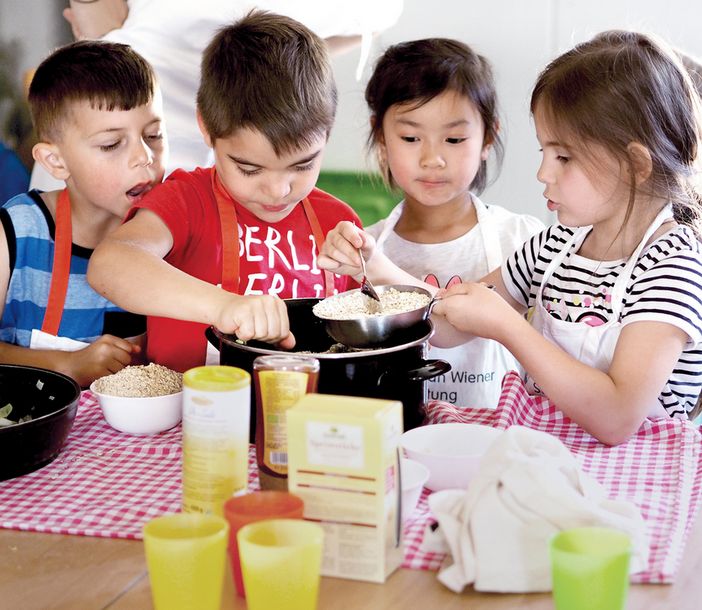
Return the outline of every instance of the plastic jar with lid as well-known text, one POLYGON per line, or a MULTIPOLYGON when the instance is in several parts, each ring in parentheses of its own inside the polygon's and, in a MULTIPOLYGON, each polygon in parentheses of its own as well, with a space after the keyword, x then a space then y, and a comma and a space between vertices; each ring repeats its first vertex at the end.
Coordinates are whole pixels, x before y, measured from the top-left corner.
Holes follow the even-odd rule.
POLYGON ((313 357, 298 355, 262 355, 255 359, 253 364, 254 384, 256 399, 256 451, 260 485, 262 489, 287 489, 288 464, 286 411, 296 403, 303 394, 316 392, 319 373, 319 360, 313 357))

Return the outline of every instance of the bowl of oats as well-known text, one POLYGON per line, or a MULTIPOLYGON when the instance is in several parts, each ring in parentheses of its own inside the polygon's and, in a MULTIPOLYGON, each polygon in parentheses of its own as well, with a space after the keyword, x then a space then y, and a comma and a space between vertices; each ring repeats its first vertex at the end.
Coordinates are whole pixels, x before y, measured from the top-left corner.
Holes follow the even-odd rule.
POLYGON ((351 290, 323 299, 313 307, 313 313, 325 322, 326 332, 337 342, 350 347, 361 348, 380 346, 388 341, 399 332, 426 320, 431 312, 432 296, 427 289, 410 285, 386 285, 375 287, 380 299, 379 308, 375 301, 357 289, 351 290))
POLYGON ((97 399, 106 421, 113 428, 122 432, 139 435, 147 435, 165 431, 177 425, 182 420, 182 374, 160 365, 152 363, 147 365, 128 366, 116 373, 96 379, 89 388, 97 399))

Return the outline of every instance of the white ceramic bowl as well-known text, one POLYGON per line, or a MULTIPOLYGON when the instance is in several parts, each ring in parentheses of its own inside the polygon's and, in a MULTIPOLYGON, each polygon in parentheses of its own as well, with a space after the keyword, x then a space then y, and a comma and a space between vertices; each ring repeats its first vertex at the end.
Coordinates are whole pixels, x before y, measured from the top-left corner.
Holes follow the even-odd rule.
POLYGON ((411 459, 401 457, 400 462, 402 494, 401 517, 403 522, 410 518, 415 510, 424 486, 428 479, 430 474, 429 469, 421 463, 411 459))
POLYGON ((144 435, 153 434, 170 429, 177 425, 182 420, 182 391, 174 394, 151 397, 123 397, 104 394, 94 391, 94 383, 89 387, 97 399, 107 423, 116 430, 127 433, 144 435))
POLYGON ((482 456, 501 431, 490 427, 475 424, 448 423, 427 425, 412 429, 402 434, 400 444, 406 456, 425 465, 431 471, 426 486, 434 491, 452 488, 466 489, 477 470, 482 456))

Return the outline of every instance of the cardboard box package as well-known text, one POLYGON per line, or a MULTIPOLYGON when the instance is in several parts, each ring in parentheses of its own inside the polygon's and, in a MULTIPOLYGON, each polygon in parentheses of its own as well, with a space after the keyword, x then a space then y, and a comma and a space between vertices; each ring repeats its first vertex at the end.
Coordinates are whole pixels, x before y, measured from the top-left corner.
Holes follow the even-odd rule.
POLYGON ((317 394, 306 394, 287 413, 288 441, 288 489, 304 499, 304 518, 322 524, 325 534, 321 573, 325 575, 382 583, 403 561, 398 445, 403 429, 402 402, 365 398, 317 394))

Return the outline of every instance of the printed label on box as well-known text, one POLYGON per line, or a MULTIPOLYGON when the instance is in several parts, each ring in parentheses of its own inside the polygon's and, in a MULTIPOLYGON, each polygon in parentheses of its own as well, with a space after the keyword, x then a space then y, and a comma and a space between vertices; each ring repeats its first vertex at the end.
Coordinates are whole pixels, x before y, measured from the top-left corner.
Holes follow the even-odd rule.
POLYGON ((360 426, 340 424, 333 424, 312 421, 307 423, 306 429, 307 435, 307 459, 310 464, 359 469, 364 467, 364 451, 363 428, 360 426))

